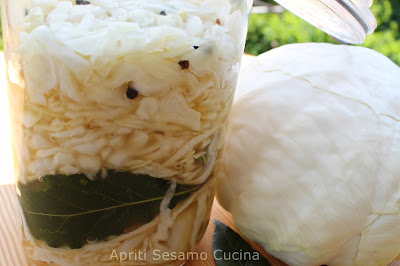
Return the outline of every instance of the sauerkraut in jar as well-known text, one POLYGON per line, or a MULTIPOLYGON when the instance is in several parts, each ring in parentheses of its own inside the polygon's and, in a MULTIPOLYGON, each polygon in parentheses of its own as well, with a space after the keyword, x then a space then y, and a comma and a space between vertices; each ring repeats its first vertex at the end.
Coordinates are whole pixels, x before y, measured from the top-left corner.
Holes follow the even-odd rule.
POLYGON ((33 264, 72 265, 88 264, 103 265, 121 264, 115 254, 135 252, 124 264, 177 265, 185 261, 187 257, 155 256, 165 252, 182 254, 193 251, 205 232, 209 218, 215 190, 214 172, 218 164, 218 154, 224 142, 227 119, 229 114, 244 47, 250 1, 238 0, 69 0, 3 0, 3 20, 13 147, 16 188, 21 209, 21 237, 24 250, 29 262, 33 264))

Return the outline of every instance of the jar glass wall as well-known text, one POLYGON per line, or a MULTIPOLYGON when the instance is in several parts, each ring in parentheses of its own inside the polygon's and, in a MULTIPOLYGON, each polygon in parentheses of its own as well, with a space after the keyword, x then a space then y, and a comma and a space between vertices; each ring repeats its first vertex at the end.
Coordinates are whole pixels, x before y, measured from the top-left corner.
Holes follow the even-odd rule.
POLYGON ((188 258, 181 255, 195 250, 207 227, 215 190, 214 172, 218 166, 218 154, 223 145, 226 128, 245 42, 250 1, 240 0, 88 0, 65 1, 53 0, 2 0, 2 15, 12 136, 15 182, 20 205, 21 239, 28 261, 38 264, 73 265, 78 264, 120 264, 117 256, 123 252, 134 254, 125 262, 132 264, 169 265, 180 264, 188 258), (160 257, 165 252, 171 256, 160 257))

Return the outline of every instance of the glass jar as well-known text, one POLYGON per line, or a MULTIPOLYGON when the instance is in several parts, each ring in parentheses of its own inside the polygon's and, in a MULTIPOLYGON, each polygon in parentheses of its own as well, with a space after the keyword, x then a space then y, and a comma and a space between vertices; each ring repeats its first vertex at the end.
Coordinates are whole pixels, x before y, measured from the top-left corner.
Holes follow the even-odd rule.
POLYGON ((214 174, 218 165, 218 155, 223 143, 246 37, 248 16, 252 1, 248 0, 64 0, 2 0, 3 33, 7 68, 7 81, 10 109, 15 180, 20 207, 22 245, 29 263, 39 265, 117 265, 121 264, 178 265, 186 261, 202 237, 208 225, 216 184, 214 174))

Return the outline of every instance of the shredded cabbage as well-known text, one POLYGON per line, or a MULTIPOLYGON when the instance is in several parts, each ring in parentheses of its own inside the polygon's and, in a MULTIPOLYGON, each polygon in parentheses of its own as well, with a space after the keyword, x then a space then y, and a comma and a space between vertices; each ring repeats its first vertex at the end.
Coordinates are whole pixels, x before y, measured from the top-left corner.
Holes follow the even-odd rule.
POLYGON ((29 182, 43 174, 42 168, 53 173, 63 174, 62 169, 77 169, 93 176, 105 166, 113 169, 128 170, 169 178, 187 183, 202 183, 205 179, 203 174, 211 172, 192 156, 200 152, 216 154, 216 150, 206 146, 200 148, 195 140, 202 135, 208 136, 210 144, 213 135, 221 131, 228 116, 243 43, 243 27, 231 29, 230 16, 243 19, 245 15, 239 12, 232 14, 228 0, 210 1, 159 1, 108 1, 92 0, 90 5, 75 5, 74 1, 34 0, 25 17, 24 31, 20 33, 21 62, 25 84, 24 90, 23 137, 14 141, 26 146, 30 158, 20 152, 18 161, 25 164, 26 168, 15 166, 20 182, 29 182), (46 151, 58 148, 68 157, 81 158, 91 166, 69 160, 63 165, 54 157, 55 153, 42 151, 37 144, 38 139, 46 140, 46 151), (133 87, 140 95, 132 101, 125 96, 128 86, 133 87), (184 71, 178 63, 183 60, 189 60, 190 68, 184 71), (129 162, 137 160, 148 161, 143 168, 129 162), (150 141, 140 139, 140 132, 152 137, 150 141), (182 176, 188 169, 196 175, 182 176), (159 16, 160 10, 167 12, 167 16, 159 16), (187 155, 181 154, 183 146, 187 155), (220 26, 215 22, 220 19, 220 26))

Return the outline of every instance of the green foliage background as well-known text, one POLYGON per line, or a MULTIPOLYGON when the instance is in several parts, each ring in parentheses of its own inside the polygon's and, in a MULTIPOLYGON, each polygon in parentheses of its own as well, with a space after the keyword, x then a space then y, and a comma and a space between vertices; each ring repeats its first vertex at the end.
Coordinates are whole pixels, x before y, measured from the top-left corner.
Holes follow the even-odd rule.
MULTIPOLYGON (((245 51, 250 54, 257 55, 266 51, 272 48, 291 43, 316 42, 338 43, 328 35, 287 11, 280 14, 276 13, 260 14, 251 14, 250 19, 249 30, 247 43, 245 51)), ((374 34, 368 36, 365 42, 362 46, 370 48, 380 52, 392 59, 396 63, 400 66, 400 34, 399 30, 400 20, 400 0, 375 0, 371 9, 378 21, 378 27, 374 34)))
POLYGON ((0 11, 0 50, 4 49, 3 48, 2 32, 1 23, 1 8, 0 11))
MULTIPOLYGON (((319 42, 338 43, 322 31, 317 29, 289 12, 286 11, 282 13, 254 14, 250 15, 250 23, 247 43, 245 51, 250 54, 257 55, 275 47, 291 43, 314 42, 319 42)), ((396 63, 400 66, 400 34, 399 30, 400 22, 400 0, 375 0, 372 9, 378 21, 378 28, 375 33, 367 37, 366 41, 362 46, 371 48, 380 52, 392 59, 396 63)), ((0 50, 3 46, 1 36, 1 27, 0 29, 0 50)), ((273 3, 273 0, 265 0, 265 2, 273 3)))

